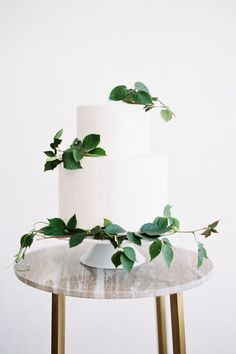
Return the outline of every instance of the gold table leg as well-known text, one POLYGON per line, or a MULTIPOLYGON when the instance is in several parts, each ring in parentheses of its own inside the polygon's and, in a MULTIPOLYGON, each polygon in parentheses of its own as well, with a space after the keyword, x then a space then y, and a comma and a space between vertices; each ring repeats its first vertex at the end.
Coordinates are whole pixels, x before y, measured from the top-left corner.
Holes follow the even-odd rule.
POLYGON ((52 294, 52 310, 51 331, 51 354, 65 354, 65 296, 63 295, 52 294))
POLYGON ((186 354, 185 334, 184 319, 183 301, 183 297, 182 293, 180 293, 176 294, 170 295, 171 315, 172 329, 173 351, 174 354, 186 354))
POLYGON ((165 306, 165 297, 163 296, 159 297, 156 297, 156 312, 157 318, 158 338, 158 344, 159 354, 167 354, 167 348, 166 329, 166 325, 165 306))

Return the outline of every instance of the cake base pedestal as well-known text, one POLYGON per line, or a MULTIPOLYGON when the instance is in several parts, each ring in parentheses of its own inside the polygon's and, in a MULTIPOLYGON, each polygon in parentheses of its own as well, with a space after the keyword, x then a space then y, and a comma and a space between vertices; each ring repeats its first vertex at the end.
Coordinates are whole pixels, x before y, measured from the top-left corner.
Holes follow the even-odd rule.
MULTIPOLYGON (((90 267, 106 269, 116 269, 113 263, 112 264, 111 258, 112 256, 116 251, 109 241, 97 241, 97 243, 94 239, 95 243, 81 256, 80 261, 82 264, 90 267)), ((131 247, 135 249, 136 257, 137 261, 134 263, 134 267, 142 265, 146 260, 144 256, 132 245, 133 246, 131 247)), ((124 268, 120 265, 117 269, 122 269, 124 268)))

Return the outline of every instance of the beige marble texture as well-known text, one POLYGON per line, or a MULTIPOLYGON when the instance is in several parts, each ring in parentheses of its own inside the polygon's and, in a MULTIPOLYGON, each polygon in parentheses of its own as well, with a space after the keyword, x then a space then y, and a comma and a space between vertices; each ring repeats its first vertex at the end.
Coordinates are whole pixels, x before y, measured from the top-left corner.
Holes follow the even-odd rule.
MULTIPOLYGON (((85 243, 84 244, 71 249, 66 245, 55 246, 30 252, 29 251, 24 260, 15 265, 15 274, 21 281, 30 286, 48 292, 83 298, 112 299, 152 297, 166 295, 181 292, 200 285, 206 281, 212 273, 213 265, 210 260, 205 259, 202 266, 198 269, 197 266, 197 254, 189 250, 177 248, 174 248, 174 259, 170 268, 167 267, 161 255, 151 262, 147 261, 144 265, 133 269, 129 274, 122 270, 106 270, 87 267, 80 263, 80 256, 90 244, 85 243)), ((148 259, 147 250, 142 251, 148 259)))

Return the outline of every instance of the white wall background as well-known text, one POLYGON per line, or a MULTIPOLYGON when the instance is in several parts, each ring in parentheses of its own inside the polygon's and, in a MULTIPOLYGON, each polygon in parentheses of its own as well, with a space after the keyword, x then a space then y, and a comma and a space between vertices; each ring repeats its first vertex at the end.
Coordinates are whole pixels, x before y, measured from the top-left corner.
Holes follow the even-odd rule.
MULTIPOLYGON (((206 285, 185 293, 187 347, 189 354, 234 354, 236 346, 235 232, 234 228, 235 202, 235 99, 235 35, 236 5, 234 0, 181 0, 177 1, 145 0, 118 1, 108 0, 93 1, 71 0, 0 0, 0 46, 1 192, 1 231, 0 354, 45 354, 50 352, 50 295, 21 284, 15 277, 11 268, 7 268, 18 246, 19 236, 29 229, 34 221, 57 215, 57 180, 54 173, 43 174, 41 167, 44 159, 42 153, 55 131, 65 127, 65 140, 70 141, 75 135, 75 109, 78 104, 104 102, 112 86, 122 83, 130 85, 137 80, 144 81, 154 93, 170 104, 177 115, 177 119, 167 125, 161 124, 157 113, 158 127, 153 132, 158 147, 168 152, 170 160, 170 203, 175 206, 175 213, 183 222, 183 227, 201 226, 220 217, 221 234, 206 242, 209 255, 215 264, 215 275, 206 285)), ((68 299, 67 354, 144 353, 156 354, 154 309, 152 299, 113 301, 100 301, 68 299)))

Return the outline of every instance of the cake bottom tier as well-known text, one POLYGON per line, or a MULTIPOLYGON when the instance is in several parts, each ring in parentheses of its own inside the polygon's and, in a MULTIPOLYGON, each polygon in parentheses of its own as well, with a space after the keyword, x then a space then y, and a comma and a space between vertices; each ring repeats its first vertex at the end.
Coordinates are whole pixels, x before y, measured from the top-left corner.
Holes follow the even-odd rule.
POLYGON ((91 228, 97 225, 103 225, 103 218, 110 219, 113 223, 121 225, 126 231, 138 231, 141 225, 147 222, 151 222, 156 216, 161 215, 163 209, 167 201, 167 159, 165 155, 145 155, 141 156, 112 156, 92 158, 87 157, 82 160, 83 169, 75 170, 67 170, 60 166, 59 173, 59 215, 66 221, 75 213, 78 221, 78 226, 82 228, 91 228))

